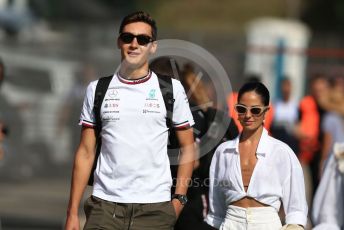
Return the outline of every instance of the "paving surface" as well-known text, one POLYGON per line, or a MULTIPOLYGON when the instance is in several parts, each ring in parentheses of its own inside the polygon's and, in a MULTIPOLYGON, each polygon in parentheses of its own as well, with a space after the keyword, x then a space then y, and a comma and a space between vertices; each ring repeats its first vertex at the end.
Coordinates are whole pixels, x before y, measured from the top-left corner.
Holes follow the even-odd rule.
MULTIPOLYGON (((70 178, 64 177, 60 178, 36 178, 25 181, 0 181, 0 218, 1 222, 0 226, 0 230, 29 229, 34 229, 38 230, 43 229, 51 230, 56 229, 62 229, 64 224, 69 195, 70 183, 70 178)), ((88 188, 85 194, 86 198, 90 193, 90 188, 88 188)), ((82 209, 80 212, 82 223, 84 218, 82 209)))

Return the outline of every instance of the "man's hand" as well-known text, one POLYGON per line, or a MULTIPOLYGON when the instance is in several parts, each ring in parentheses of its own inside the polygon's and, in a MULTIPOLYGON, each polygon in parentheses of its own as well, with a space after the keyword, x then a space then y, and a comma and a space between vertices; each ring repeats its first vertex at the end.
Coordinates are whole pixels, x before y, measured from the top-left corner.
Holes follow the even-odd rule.
POLYGON ((178 199, 172 199, 172 201, 171 201, 175 211, 177 219, 178 219, 183 208, 184 207, 178 199))
POLYGON ((79 219, 78 215, 72 214, 68 214, 67 217, 65 225, 65 230, 79 230, 80 228, 79 219))

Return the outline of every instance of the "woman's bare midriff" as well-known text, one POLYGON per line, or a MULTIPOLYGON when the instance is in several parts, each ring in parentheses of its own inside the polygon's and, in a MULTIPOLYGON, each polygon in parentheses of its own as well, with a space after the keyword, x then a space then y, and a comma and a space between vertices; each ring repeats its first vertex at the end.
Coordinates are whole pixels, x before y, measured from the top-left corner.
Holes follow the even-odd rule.
POLYGON ((270 206, 262 203, 261 203, 253 198, 249 197, 245 197, 237 201, 231 203, 230 205, 232 205, 244 208, 255 207, 268 207, 270 206))

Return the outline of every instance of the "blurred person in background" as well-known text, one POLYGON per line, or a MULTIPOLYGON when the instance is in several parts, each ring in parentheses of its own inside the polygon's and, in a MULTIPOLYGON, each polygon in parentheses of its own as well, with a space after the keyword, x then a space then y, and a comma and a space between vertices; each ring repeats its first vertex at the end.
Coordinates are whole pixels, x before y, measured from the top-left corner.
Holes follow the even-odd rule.
MULTIPOLYGON (((3 163, 3 161, 5 154, 5 152, 4 141, 8 131, 7 130, 6 126, 5 128, 5 123, 1 120, 0 121, 0 167, 3 163)), ((0 56, 0 89, 1 91, 1 86, 4 79, 5 71, 3 62, 0 56)), ((2 112, 0 109, 0 120, 2 112)))
MULTIPOLYGON (((3 130, 4 128, 4 123, 0 120, 0 162, 4 157, 4 153, 5 153, 3 145, 3 142, 5 138, 5 134, 3 130)), ((1 90, 1 86, 4 79, 4 65, 2 60, 0 56, 0 88, 1 90)), ((1 110, 0 112, 0 117, 1 119, 1 110)), ((3 163, 0 163, 0 167, 1 165, 3 163)))
POLYGON ((206 221, 214 227, 223 230, 229 230, 233 229, 240 230, 252 229, 261 230, 303 229, 307 221, 307 206, 302 168, 295 154, 288 145, 270 136, 263 125, 270 102, 269 90, 260 82, 248 82, 241 87, 238 94, 238 100, 235 106, 243 131, 234 140, 225 142, 217 148, 212 161, 210 171, 210 191, 209 196, 210 210, 206 221), (283 227, 278 213, 282 204, 284 208, 286 223, 283 227))
POLYGON ((214 151, 218 145, 225 141, 234 139, 238 134, 239 132, 233 118, 229 116, 228 118, 228 114, 216 105, 215 99, 213 99, 206 93, 210 90, 207 88, 211 88, 211 91, 216 94, 214 87, 211 86, 211 83, 206 83, 202 79, 198 79, 198 77, 192 64, 188 63, 184 65, 181 76, 181 82, 190 97, 190 106, 193 112, 197 108, 203 113, 204 119, 198 123, 203 123, 203 131, 198 134, 195 133, 196 137, 196 142, 200 144, 201 148, 207 142, 212 144, 213 150, 206 154, 201 156, 200 161, 202 167, 200 167, 200 171, 205 170, 202 173, 204 179, 207 179, 209 174, 209 169, 212 157, 214 151), (228 127, 222 127, 221 122, 225 119, 229 119, 229 123, 228 127), (220 128, 224 128, 224 134, 219 140, 218 136, 220 128), (219 141, 215 143, 218 138, 219 141))
POLYGON ((31 177, 31 159, 30 154, 27 154, 28 152, 27 146, 24 139, 23 125, 23 118, 18 110, 19 108, 13 105, 8 99, 4 93, 1 88, 8 84, 5 65, 0 56, 0 120, 6 137, 5 141, 6 141, 5 147, 6 153, 6 164, 4 161, 2 169, 5 173, 0 172, 0 177, 9 178, 16 178, 31 177))
MULTIPOLYGON (((203 80, 199 78, 195 72, 195 66, 191 63, 185 63, 181 71, 179 65, 173 57, 160 57, 151 61, 150 68, 157 73, 167 76, 171 76, 179 78, 189 98, 190 107, 195 123, 193 127, 196 147, 198 156, 196 159, 192 179, 192 183, 189 188, 187 194, 188 198, 188 202, 185 206, 178 219, 174 228, 176 230, 186 230, 190 229, 209 230, 213 228, 204 221, 208 211, 208 189, 207 182, 209 179, 209 169, 214 150, 221 142, 234 138, 238 133, 235 123, 231 120, 229 125, 226 129, 223 137, 218 140, 218 136, 213 136, 220 132, 217 130, 221 125, 222 119, 227 119, 227 114, 220 110, 215 108, 215 104, 208 94, 208 91, 203 80), (202 152, 203 147, 208 144, 214 148, 207 153, 202 152)), ((171 165, 172 176, 176 178, 177 166, 171 165)))
POLYGON ((215 103, 208 97, 206 87, 203 81, 197 77, 194 67, 189 63, 187 63, 182 70, 181 81, 186 91, 190 97, 190 104, 191 108, 199 108, 202 110, 197 113, 202 113, 204 117, 202 121, 195 119, 195 123, 200 122, 206 128, 203 132, 195 134, 200 151, 201 156, 199 156, 193 174, 193 181, 196 182, 194 186, 190 188, 190 195, 192 202, 185 207, 180 218, 176 223, 175 230, 201 229, 200 230, 214 229, 204 221, 208 212, 208 198, 209 189, 208 185, 210 165, 214 152, 218 145, 225 141, 234 139, 238 134, 238 130, 233 119, 229 117, 224 111, 219 108, 214 107, 215 103), (202 152, 202 148, 206 145, 212 145, 212 149, 207 153, 202 152), (222 124, 223 119, 230 119, 229 127, 223 127, 222 124), (221 133, 221 128, 225 128, 223 137, 219 139, 218 135, 221 133))
POLYGON ((80 140, 80 131, 76 124, 80 117, 81 104, 82 104, 87 86, 92 80, 95 80, 96 75, 96 71, 94 67, 90 63, 85 61, 81 66, 80 69, 76 74, 76 79, 72 88, 67 94, 65 98, 59 114, 58 118, 57 136, 60 136, 63 132, 64 129, 68 129, 70 134, 71 138, 70 152, 74 152, 80 140))
POLYGON ((335 76, 334 78, 333 76, 331 80, 332 84, 330 97, 325 95, 322 97, 320 97, 319 103, 325 110, 330 111, 335 111, 336 113, 344 116, 344 101, 343 97, 344 93, 344 76, 335 76))
POLYGON ((341 107, 344 106, 344 85, 341 77, 335 77, 330 79, 329 93, 321 97, 321 102, 322 107, 326 109, 326 112, 323 119, 321 126, 323 134, 323 139, 321 149, 321 157, 319 167, 319 175, 321 175, 323 170, 324 165, 330 154, 333 150, 334 143, 339 142, 344 142, 344 114, 341 114, 340 111, 341 107), (336 105, 335 107, 331 105, 336 105))
POLYGON ((0 163, 1 161, 0 166, 1 166, 3 158, 4 160, 5 154, 5 150, 4 141, 8 131, 7 132, 7 128, 6 128, 4 123, 0 120, 0 163))
MULTIPOLYGON (((2 166, 3 162, 3 160, 5 152, 3 145, 4 136, 5 136, 3 131, 3 127, 4 125, 0 119, 0 168, 2 166)), ((1 86, 4 79, 4 65, 0 56, 0 89, 1 91, 1 86)), ((1 219, 0 217, 0 229, 2 228, 1 219)), ((0 117, 1 119, 1 110, 0 112, 0 117)))
POLYGON ((3 62, 0 56, 0 89, 1 91, 1 86, 3 82, 5 74, 5 67, 3 62))
MULTIPOLYGON (((176 221, 187 200, 186 195, 194 163, 194 143, 192 127, 194 123, 184 89, 179 81, 172 79, 173 95, 173 117, 171 121, 181 147, 176 188, 171 200, 171 191, 172 181, 167 152, 167 145, 169 128, 166 123, 167 114, 164 104, 164 99, 159 86, 158 76, 149 69, 148 59, 157 50, 157 28, 154 19, 147 13, 139 11, 125 16, 120 25, 117 45, 120 50, 122 62, 118 71, 112 76, 103 101, 101 105, 100 116, 102 124, 100 132, 101 144, 100 152, 95 169, 92 196, 87 199, 84 208, 87 220, 84 229, 148 229, 165 230, 173 228, 176 221)), ((92 81, 87 88, 83 107, 80 118, 80 123, 82 127, 80 144, 76 150, 66 224, 65 229, 70 230, 79 229, 78 209, 86 186, 92 171, 95 156, 97 123, 94 112, 95 93, 98 81, 92 81)))
POLYGON ((337 77, 330 79, 330 89, 329 93, 321 98, 321 105, 328 110, 323 119, 322 127, 324 134, 320 166, 320 183, 315 194, 312 211, 312 219, 314 226, 315 224, 314 230, 339 230, 344 229, 344 224, 343 220, 344 212, 344 114, 341 113, 344 100, 344 86, 342 77, 337 77))
POLYGON ((344 159, 344 142, 336 142, 332 151, 325 165, 323 174, 322 176, 313 201, 312 213, 312 222, 314 227, 313 230, 343 230, 344 228, 344 159))
POLYGON ((292 82, 288 77, 284 77, 281 81, 280 86, 281 98, 273 103, 275 109, 273 121, 271 128, 271 135, 275 138, 282 141, 290 146, 295 153, 297 154, 299 150, 298 141, 294 134, 294 128, 298 120, 298 106, 297 102, 291 99, 292 87, 292 82))
POLYGON ((307 198, 308 204, 311 205, 312 196, 316 189, 319 179, 319 167, 321 155, 321 148, 323 136, 322 134, 321 125, 326 110, 320 105, 321 98, 329 94, 329 84, 328 79, 325 75, 317 74, 310 79, 310 93, 302 98, 299 104, 299 119, 294 131, 296 137, 299 141, 299 150, 298 157, 302 165, 305 177, 307 198))

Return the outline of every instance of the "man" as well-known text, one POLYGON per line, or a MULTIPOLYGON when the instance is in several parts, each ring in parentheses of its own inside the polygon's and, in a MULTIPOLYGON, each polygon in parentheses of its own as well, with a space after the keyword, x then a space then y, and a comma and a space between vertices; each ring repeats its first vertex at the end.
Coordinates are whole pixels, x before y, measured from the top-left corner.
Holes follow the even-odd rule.
MULTIPOLYGON (((185 93, 179 81, 172 80, 174 100, 173 123, 181 148, 177 182, 175 191, 177 199, 171 199, 170 191, 172 183, 167 152, 168 129, 166 125, 166 111, 156 74, 150 71, 148 67, 148 57, 157 50, 155 21, 147 14, 143 12, 136 12, 125 17, 120 26, 117 44, 121 51, 122 63, 118 72, 114 74, 103 102, 101 111, 102 127, 101 135, 102 145, 95 172, 92 196, 85 203, 86 222, 85 229, 119 229, 146 230, 172 229, 175 222, 185 203, 188 184, 192 173, 194 160, 193 133, 191 126, 194 124, 185 93)), ((88 87, 85 98, 80 121, 82 127, 80 144, 76 152, 66 224, 66 230, 79 229, 78 208, 92 168, 96 143, 94 115, 92 111, 96 82, 92 82, 88 87)))
MULTIPOLYGON (((174 230, 187 230, 191 229, 204 230, 212 230, 214 228, 206 223, 204 219, 207 213, 208 205, 208 186, 206 185, 209 180, 209 169, 213 153, 219 144, 229 139, 232 139, 238 135, 238 129, 232 119, 222 139, 218 140, 217 130, 213 132, 208 131, 209 127, 217 129, 219 122, 227 116, 223 111, 215 109, 209 105, 211 100, 207 94, 204 80, 197 81, 195 71, 195 65, 187 62, 180 71, 178 63, 173 57, 164 57, 155 58, 150 64, 150 69, 157 73, 168 76, 172 76, 177 73, 175 76, 179 77, 184 88, 188 95, 191 91, 190 98, 190 106, 195 123, 193 127, 196 149, 199 150, 205 145, 212 145, 213 149, 206 153, 197 152, 197 159, 194 165, 194 169, 192 177, 193 184, 189 187, 187 195, 189 201, 184 207, 175 225, 174 230)), ((171 168, 172 176, 176 176, 177 167, 174 164, 171 168)))
POLYGON ((294 133, 299 142, 299 151, 298 156, 303 168, 305 177, 307 198, 308 204, 311 204, 312 197, 318 184, 319 176, 319 165, 321 153, 319 148, 322 144, 323 136, 321 125, 325 112, 326 112, 319 103, 321 97, 323 97, 329 93, 329 84, 327 76, 317 74, 311 77, 310 86, 309 85, 310 93, 302 98, 299 104, 299 120, 295 128, 294 133))
POLYGON ((292 82, 288 77, 284 77, 280 83, 280 87, 281 97, 277 99, 274 103, 275 110, 273 122, 270 131, 272 136, 280 140, 289 145, 296 154, 299 152, 298 141, 294 134, 294 128, 298 121, 298 105, 296 101, 292 99, 292 82))

